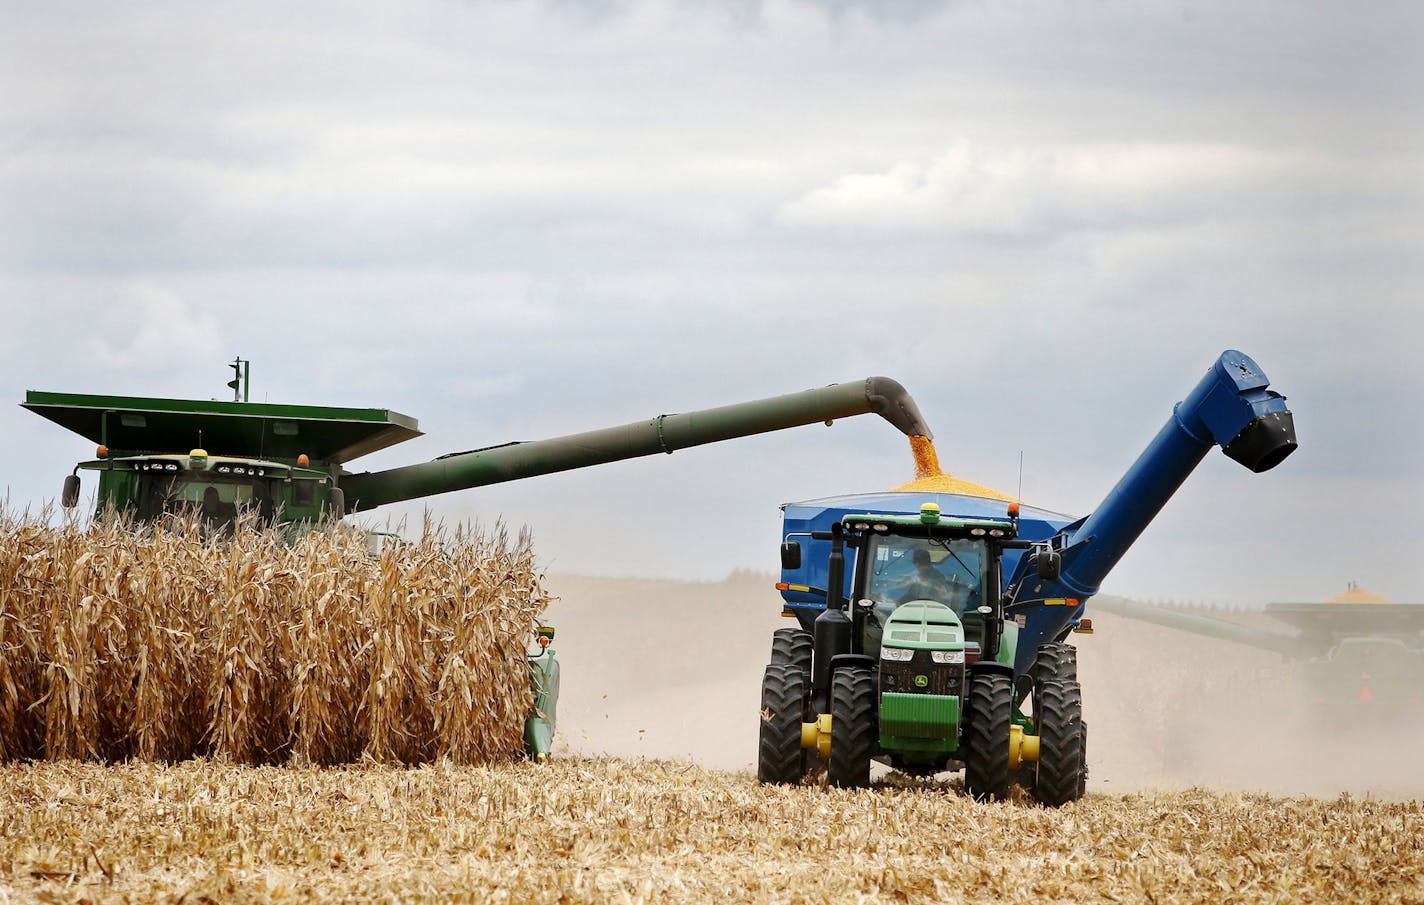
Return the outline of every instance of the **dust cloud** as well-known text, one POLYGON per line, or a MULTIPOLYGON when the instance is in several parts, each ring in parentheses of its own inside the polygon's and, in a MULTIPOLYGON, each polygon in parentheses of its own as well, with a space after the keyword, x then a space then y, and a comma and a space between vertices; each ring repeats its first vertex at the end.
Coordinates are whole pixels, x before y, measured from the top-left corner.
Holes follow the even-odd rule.
MULTIPOLYGON (((1071 636, 1079 649, 1079 669, 1090 730, 1090 789, 1131 791, 1146 787, 1215 789, 1324 796, 1346 793, 1392 798, 1424 796, 1424 776, 1407 753, 1424 741, 1424 713, 1419 682, 1398 675, 1392 682, 1378 670, 1367 683, 1344 673, 1325 687, 1312 681, 1311 664, 1245 645, 1193 635, 1092 610, 1092 601, 1087 605, 1097 630, 1092 636, 1071 636)), ((1279 632, 1282 626, 1260 612, 1202 610, 1197 613, 1279 632)))
MULTIPOLYGON (((1298 665, 1277 654, 1091 611, 1097 630, 1092 636, 1069 636, 1078 648, 1089 737, 1090 791, 1105 793, 1191 788, 1330 796, 1345 792, 1391 798, 1424 796, 1424 774, 1413 768, 1408 752, 1424 739, 1424 709, 1414 706, 1383 711, 1348 697, 1325 704, 1312 699, 1298 665)), ((760 683, 773 629, 794 624, 780 617, 780 600, 770 574, 737 573, 718 583, 550 575, 548 585, 559 598, 546 617, 558 630, 556 645, 563 668, 556 752, 689 760, 713 768, 751 771, 755 766, 760 683)), ((1417 701, 1419 688, 1407 688, 1391 700, 1417 701)), ((1252 614, 1229 613, 1224 616, 1250 622, 1252 614)))
POLYGON ((560 598, 550 607, 546 620, 558 630, 555 644, 562 670, 556 749, 579 753, 685 759, 720 769, 755 769, 761 676, 768 658, 772 631, 795 623, 781 617, 780 597, 771 574, 736 573, 719 583, 550 576, 547 587, 560 598))

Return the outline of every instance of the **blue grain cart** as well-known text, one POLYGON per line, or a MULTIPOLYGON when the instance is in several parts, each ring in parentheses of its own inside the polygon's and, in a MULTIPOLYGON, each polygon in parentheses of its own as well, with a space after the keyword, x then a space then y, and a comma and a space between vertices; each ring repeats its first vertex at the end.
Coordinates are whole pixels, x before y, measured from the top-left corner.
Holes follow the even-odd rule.
POLYGON ((978 799, 1002 799, 1015 781, 1053 807, 1082 797, 1087 771, 1087 735, 1070 632, 1092 630, 1083 610, 1107 574, 1213 445, 1255 473, 1272 469, 1297 447, 1292 415, 1259 366, 1240 351, 1224 351, 1094 513, 1079 519, 1002 500, 961 494, 901 492, 836 497, 784 505, 781 582, 784 610, 799 625, 776 632, 763 682, 758 771, 761 782, 798 782, 817 757, 823 758, 832 785, 867 785, 872 759, 911 773, 964 769, 965 790, 978 799))

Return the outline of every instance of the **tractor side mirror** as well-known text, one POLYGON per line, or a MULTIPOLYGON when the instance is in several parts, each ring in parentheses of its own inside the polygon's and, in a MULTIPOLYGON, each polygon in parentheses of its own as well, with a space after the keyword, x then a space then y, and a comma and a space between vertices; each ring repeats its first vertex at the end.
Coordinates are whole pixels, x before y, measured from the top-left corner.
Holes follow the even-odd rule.
POLYGON ((61 498, 61 503, 64 508, 74 508, 77 504, 80 496, 81 480, 77 474, 69 474, 64 480, 61 498))
POLYGON ((1045 580, 1055 580, 1059 578, 1061 573, 1061 557, 1056 551, 1048 550, 1041 550, 1035 555, 1038 578, 1045 580))
POLYGON ((333 487, 328 491, 327 502, 327 510, 334 519, 339 520, 343 518, 346 513, 344 494, 344 490, 338 487, 333 487))
POLYGON ((786 541, 781 546, 781 565, 784 570, 797 570, 801 568, 802 561, 800 544, 796 541, 786 541))

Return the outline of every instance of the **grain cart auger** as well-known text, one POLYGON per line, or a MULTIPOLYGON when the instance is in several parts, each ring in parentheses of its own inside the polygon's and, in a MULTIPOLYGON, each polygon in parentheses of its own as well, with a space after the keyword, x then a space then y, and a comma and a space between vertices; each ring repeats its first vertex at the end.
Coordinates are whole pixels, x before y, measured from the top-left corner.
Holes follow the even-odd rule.
MULTIPOLYGON (((420 435, 416 419, 388 410, 240 402, 248 377, 239 358, 232 402, 54 393, 30 391, 23 406, 98 444, 97 458, 79 463, 64 482, 62 504, 75 507, 80 495, 79 470, 98 472, 97 509, 127 513, 138 521, 150 521, 178 511, 199 511, 204 521, 217 527, 232 523, 242 508, 251 509, 268 523, 303 523, 395 502, 648 455, 863 414, 878 414, 909 436, 930 436, 914 401, 897 381, 880 376, 766 399, 679 414, 661 415, 647 421, 533 442, 519 442, 443 456, 431 462, 372 473, 351 474, 343 467, 354 459, 420 435)), ((540 651, 529 659, 537 706, 526 727, 526 745, 532 756, 548 754, 560 674, 547 634, 540 633, 540 651)))
POLYGON ((910 772, 927 773, 963 769, 965 790, 977 799, 1002 799, 1016 780, 1040 801, 1057 807, 1084 793, 1087 737, 1074 648, 1064 642, 1070 631, 1090 629, 1083 604, 1213 444, 1256 473, 1271 469, 1297 447, 1291 413, 1256 363, 1237 351, 1224 352, 1093 514, 1079 520, 996 498, 956 493, 895 492, 838 497, 783 505, 782 610, 800 625, 776 632, 763 683, 758 772, 761 782, 797 782, 816 755, 823 759, 832 785, 867 785, 871 760, 910 772))

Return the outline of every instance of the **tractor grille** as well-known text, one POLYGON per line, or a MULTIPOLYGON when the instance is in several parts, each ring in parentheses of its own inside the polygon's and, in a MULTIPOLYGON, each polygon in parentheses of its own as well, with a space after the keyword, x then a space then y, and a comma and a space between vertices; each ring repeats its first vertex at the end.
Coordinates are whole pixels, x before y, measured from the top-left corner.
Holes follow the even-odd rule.
POLYGON ((880 661, 880 689, 885 692, 934 694, 939 695, 963 695, 964 666, 960 664, 933 664, 929 651, 915 651, 913 659, 908 662, 880 661), (920 685, 915 682, 920 675, 926 678, 926 684, 920 685))

